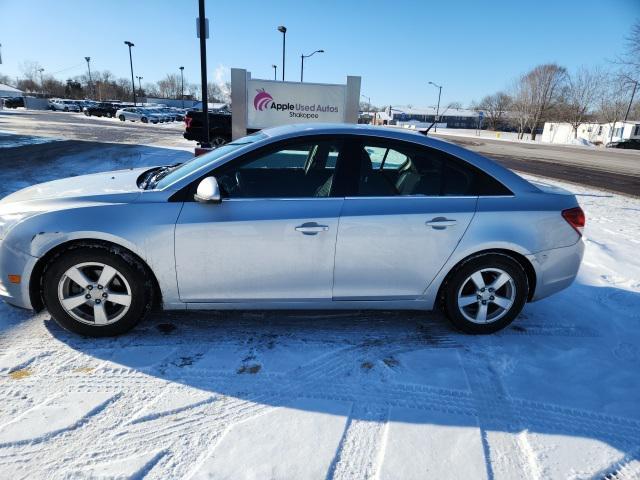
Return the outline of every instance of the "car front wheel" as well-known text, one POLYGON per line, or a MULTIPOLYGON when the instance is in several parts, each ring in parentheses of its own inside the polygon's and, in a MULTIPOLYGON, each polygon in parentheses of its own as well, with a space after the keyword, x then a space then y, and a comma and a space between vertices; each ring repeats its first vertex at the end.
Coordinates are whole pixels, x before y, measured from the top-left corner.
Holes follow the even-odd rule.
POLYGON ((473 257, 466 261, 448 278, 444 287, 444 310, 447 317, 457 328, 468 333, 481 334, 493 333, 509 325, 521 311, 528 297, 529 289, 527 276, 521 265, 511 256, 498 253, 488 253, 473 257))
POLYGON ((109 111, 106 115, 108 118, 112 118, 113 116, 114 115, 110 112, 109 111))
POLYGON ((121 334, 133 328, 144 316, 151 307, 152 294, 144 267, 129 255, 114 248, 109 249, 101 246, 84 246, 67 250, 56 256, 46 267, 43 279, 43 298, 46 306, 53 319, 64 328, 78 334, 95 337, 113 336, 121 334))
POLYGON ((125 117, 124 115, 120 115, 119 118, 119 120, 123 122, 125 121, 125 117))

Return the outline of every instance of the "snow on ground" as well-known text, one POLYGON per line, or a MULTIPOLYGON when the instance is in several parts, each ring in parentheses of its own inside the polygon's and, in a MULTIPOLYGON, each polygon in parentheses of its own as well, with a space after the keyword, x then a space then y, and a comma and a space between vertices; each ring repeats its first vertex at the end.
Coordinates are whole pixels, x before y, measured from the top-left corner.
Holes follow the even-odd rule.
MULTIPOLYGON (((455 478, 535 479, 548 478, 640 478, 640 235, 640 200, 552 181, 575 192, 587 215, 586 257, 575 285, 551 298, 527 305, 519 319, 505 331, 481 338, 453 332, 441 314, 414 312, 217 312, 154 314, 129 335, 113 339, 84 339, 61 330, 46 313, 34 314, 0 303, 0 478, 143 478, 156 479, 191 478, 398 479, 455 478)), ((83 170, 77 154, 57 160, 58 169, 43 170, 29 180, 43 180, 83 170)), ((155 164, 158 158, 132 155, 126 162, 155 164)), ((2 194, 23 184, 5 175, 2 194)), ((108 167, 121 164, 110 158, 108 167)), ((92 159, 89 170, 100 165, 92 159)))

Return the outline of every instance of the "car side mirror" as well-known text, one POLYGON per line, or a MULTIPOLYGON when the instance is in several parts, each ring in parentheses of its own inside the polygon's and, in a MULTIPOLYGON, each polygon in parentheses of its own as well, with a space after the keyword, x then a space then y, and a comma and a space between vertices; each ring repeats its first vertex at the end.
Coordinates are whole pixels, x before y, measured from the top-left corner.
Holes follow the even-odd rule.
POLYGON ((198 185, 196 195, 195 193, 194 198, 197 202, 206 203, 221 203, 221 196, 219 186, 217 181, 215 177, 211 176, 203 179, 198 185))

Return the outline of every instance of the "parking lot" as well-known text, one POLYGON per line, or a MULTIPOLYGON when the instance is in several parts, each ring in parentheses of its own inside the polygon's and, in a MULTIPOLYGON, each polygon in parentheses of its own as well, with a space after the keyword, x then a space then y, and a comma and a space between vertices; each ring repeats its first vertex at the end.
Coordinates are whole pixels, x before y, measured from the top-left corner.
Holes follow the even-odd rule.
MULTIPOLYGON (((107 339, 84 339, 60 329, 45 312, 35 314, 0 304, 0 468, 5 478, 234 478, 239 470, 255 478, 491 478, 640 478, 640 261, 636 253, 640 244, 640 199, 575 183, 551 182, 575 192, 587 216, 585 259, 576 283, 556 296, 528 305, 510 328, 491 336, 475 337, 455 332, 440 313, 404 312, 229 312, 155 313, 129 335, 107 339)), ((183 139, 181 123, 154 125, 90 118, 74 113, 17 111, 0 113, 0 197, 36 182, 119 168, 176 163, 188 159, 194 144, 183 139)), ((530 149, 533 160, 521 156, 521 165, 558 161, 544 150, 530 149)))

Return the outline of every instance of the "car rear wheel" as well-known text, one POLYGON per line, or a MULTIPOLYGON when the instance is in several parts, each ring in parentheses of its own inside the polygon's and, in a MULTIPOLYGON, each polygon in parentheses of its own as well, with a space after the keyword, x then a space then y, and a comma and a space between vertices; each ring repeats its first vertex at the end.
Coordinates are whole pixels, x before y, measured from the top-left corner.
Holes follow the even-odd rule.
POLYGON ((106 116, 109 118, 112 118, 113 116, 114 115, 110 112, 107 112, 106 116))
POLYGON ((148 123, 148 118, 144 117, 142 117, 141 120, 142 123, 148 123))
POLYGON ((63 111, 65 112, 69 112, 69 108, 68 107, 64 107, 63 111))
POLYGON ((46 307, 54 320, 64 328, 78 334, 95 337, 119 335, 133 328, 144 316, 151 307, 152 293, 146 272, 142 265, 124 252, 99 246, 88 246, 69 249, 55 257, 45 269, 43 281, 43 296, 46 307))
POLYGON ((527 299, 529 287, 527 276, 521 265, 513 258, 504 254, 491 253, 475 256, 466 261, 448 278, 444 287, 444 310, 447 317, 457 328, 468 333, 481 334, 493 333, 509 325, 521 311, 527 299))
POLYGON ((91 116, 91 115, 89 111, 84 111, 85 116, 91 116))
POLYGON ((120 115, 119 118, 119 120, 124 122, 125 121, 125 117, 124 115, 120 115))
POLYGON ((216 148, 223 145, 227 143, 227 141, 224 137, 220 136, 215 136, 211 141, 212 146, 215 148, 216 148))

